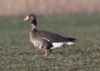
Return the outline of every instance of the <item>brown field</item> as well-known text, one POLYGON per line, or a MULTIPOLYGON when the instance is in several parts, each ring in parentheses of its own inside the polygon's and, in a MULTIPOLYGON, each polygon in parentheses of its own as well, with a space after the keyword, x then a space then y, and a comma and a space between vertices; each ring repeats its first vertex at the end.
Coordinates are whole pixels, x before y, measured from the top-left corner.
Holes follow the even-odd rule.
POLYGON ((58 14, 61 13, 70 13, 85 12, 99 12, 100 10, 100 0, 0 0, 0 15, 17 15, 29 13, 42 14, 50 14, 55 13, 53 14, 58 13, 58 14))

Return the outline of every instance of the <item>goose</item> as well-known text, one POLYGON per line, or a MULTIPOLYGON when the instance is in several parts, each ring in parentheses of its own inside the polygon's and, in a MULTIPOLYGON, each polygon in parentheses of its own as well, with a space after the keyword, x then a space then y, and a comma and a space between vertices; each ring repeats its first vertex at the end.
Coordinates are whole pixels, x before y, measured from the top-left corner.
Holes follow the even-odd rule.
MULTIPOLYGON (((66 45, 73 45, 75 43, 76 39, 74 38, 67 37, 59 35, 60 34, 55 33, 45 30, 39 30, 38 32, 40 36, 46 40, 51 42, 53 46, 52 49, 58 48, 63 46, 66 45)), ((35 15, 34 14, 30 14, 26 16, 24 20, 26 21, 30 21, 33 28, 35 24, 36 27, 37 25, 37 20, 35 15)))
POLYGON ((40 36, 38 31, 35 25, 34 26, 33 24, 32 29, 29 34, 30 38, 30 40, 34 46, 40 48, 40 49, 44 49, 45 55, 44 53, 45 58, 47 55, 52 53, 52 50, 51 49, 53 45, 52 44, 50 41, 48 41, 40 36))

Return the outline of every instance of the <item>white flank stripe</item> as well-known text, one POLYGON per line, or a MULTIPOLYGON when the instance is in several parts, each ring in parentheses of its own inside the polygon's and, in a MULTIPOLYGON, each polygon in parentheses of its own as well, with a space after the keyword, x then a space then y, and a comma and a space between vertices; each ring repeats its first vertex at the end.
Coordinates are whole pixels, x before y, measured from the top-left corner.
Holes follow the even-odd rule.
POLYGON ((53 45, 52 49, 58 48, 63 46, 64 45, 63 41, 62 43, 52 43, 53 45))
POLYGON ((73 42, 68 42, 64 44, 70 45, 73 45, 75 43, 73 42))
POLYGON ((64 42, 60 42, 58 43, 52 43, 53 45, 54 46, 50 49, 53 49, 61 47, 65 44, 69 45, 73 45, 75 43, 73 42, 66 42, 68 43, 64 42))

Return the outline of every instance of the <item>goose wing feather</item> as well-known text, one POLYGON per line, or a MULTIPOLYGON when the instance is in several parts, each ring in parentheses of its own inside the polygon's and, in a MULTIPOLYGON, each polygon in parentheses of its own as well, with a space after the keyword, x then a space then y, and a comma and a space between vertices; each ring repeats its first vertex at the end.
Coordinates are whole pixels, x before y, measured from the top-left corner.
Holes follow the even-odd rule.
POLYGON ((76 39, 75 38, 65 37, 58 34, 54 33, 44 30, 40 30, 39 32, 40 36, 52 42, 67 42, 72 41, 70 42, 75 42, 76 39))

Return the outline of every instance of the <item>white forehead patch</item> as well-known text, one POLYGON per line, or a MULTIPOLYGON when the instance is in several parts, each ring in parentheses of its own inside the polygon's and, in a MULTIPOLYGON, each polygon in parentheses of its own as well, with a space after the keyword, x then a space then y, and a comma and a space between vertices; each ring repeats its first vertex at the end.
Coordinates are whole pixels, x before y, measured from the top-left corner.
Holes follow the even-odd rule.
POLYGON ((28 20, 29 18, 29 16, 25 16, 27 17, 23 20, 28 20))

